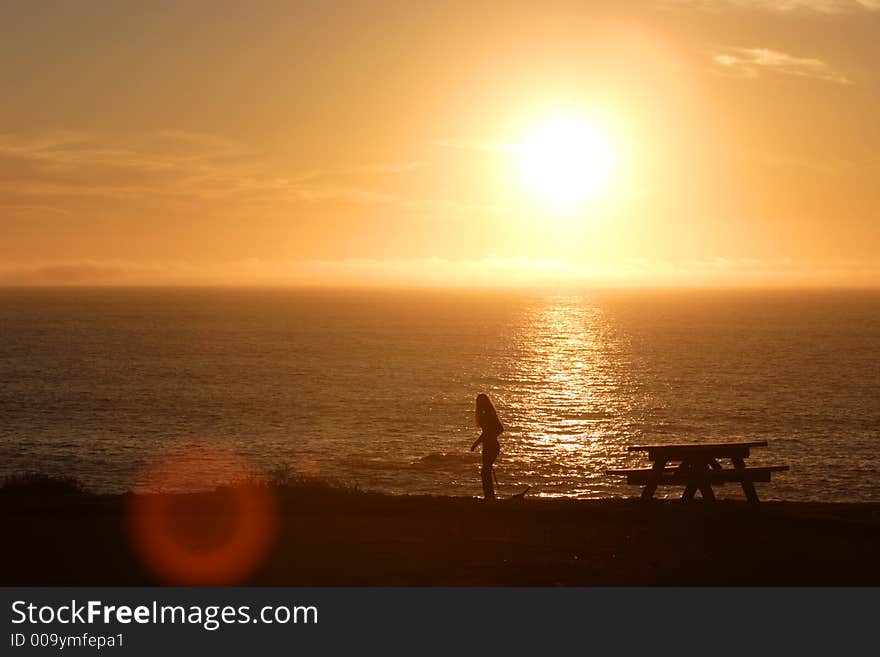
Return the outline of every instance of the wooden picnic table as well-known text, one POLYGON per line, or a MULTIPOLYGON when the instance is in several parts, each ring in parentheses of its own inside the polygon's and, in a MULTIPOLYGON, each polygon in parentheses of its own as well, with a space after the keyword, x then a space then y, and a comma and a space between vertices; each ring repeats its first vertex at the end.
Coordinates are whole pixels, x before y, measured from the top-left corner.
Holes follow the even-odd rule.
POLYGON ((790 466, 746 467, 745 462, 752 448, 768 446, 766 440, 758 442, 670 444, 631 446, 627 448, 629 452, 644 451, 653 463, 651 468, 607 470, 607 474, 626 475, 628 484, 640 485, 644 487, 641 494, 642 499, 652 499, 658 485, 684 485, 683 501, 691 501, 699 489, 704 500, 713 501, 715 497, 712 486, 739 481, 749 503, 757 503, 759 499, 754 486, 754 482, 770 482, 771 472, 788 471, 790 466), (724 468, 719 459, 730 459, 732 467, 724 468))

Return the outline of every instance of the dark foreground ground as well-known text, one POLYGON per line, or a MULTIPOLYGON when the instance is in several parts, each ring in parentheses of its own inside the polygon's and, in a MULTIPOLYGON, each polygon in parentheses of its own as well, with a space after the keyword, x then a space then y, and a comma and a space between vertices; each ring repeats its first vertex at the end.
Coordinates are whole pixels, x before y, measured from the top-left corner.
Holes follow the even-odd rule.
MULTIPOLYGON (((740 502, 694 503, 687 505, 677 501, 599 500, 584 501, 531 499, 488 506, 474 499, 388 496, 327 487, 299 485, 273 488, 278 504, 278 533, 270 552, 244 584, 269 585, 880 585, 880 504, 765 503, 756 508, 740 502)), ((132 548, 126 518, 131 496, 100 496, 69 490, 33 492, 9 487, 0 490, 0 585, 147 585, 160 583, 141 563, 132 548)), ((175 495, 181 528, 222 526, 229 510, 210 495, 175 495)))

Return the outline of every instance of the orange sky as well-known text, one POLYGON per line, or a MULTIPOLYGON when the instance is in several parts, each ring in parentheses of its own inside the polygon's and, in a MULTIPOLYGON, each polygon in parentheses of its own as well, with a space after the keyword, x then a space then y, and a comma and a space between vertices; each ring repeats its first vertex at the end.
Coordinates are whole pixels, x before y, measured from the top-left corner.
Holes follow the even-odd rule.
POLYGON ((749 0, 621 2, 251 2, 34 2, 5 3, 0 12, 0 74, 8 91, 0 108, 0 284, 361 284, 495 285, 564 283, 614 285, 880 285, 880 184, 880 73, 880 0, 749 0), (582 116, 609 136, 618 162, 600 196, 561 217, 529 195, 512 148, 550 116, 582 116))

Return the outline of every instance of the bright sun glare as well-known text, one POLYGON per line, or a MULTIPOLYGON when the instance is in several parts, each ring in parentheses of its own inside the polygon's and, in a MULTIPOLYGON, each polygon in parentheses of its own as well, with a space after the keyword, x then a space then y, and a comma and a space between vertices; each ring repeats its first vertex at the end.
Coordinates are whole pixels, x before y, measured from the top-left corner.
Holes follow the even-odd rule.
POLYGON ((554 212, 570 214, 588 201, 597 198, 607 192, 615 164, 616 154, 608 134, 597 125, 573 117, 560 117, 541 123, 532 130, 518 149, 525 181, 530 194, 554 212))

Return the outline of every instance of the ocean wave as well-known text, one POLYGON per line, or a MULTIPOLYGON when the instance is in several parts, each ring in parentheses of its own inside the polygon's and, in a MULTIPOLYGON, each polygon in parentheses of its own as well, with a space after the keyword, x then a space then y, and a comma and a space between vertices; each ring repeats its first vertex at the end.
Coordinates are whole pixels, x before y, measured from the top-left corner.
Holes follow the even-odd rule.
POLYGON ((411 465, 416 467, 427 468, 440 468, 461 466, 473 464, 479 461, 479 454, 476 452, 454 452, 450 453, 442 452, 433 452, 415 460, 411 465))

